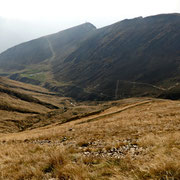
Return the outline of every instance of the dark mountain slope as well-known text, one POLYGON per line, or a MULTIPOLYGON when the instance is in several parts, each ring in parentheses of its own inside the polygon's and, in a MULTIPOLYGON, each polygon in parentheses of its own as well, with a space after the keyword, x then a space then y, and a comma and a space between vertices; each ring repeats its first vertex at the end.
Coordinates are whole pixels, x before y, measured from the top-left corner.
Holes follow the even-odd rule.
POLYGON ((34 40, 21 44, 9 49, 1 54, 0 57, 0 64, 1 68, 5 69, 10 71, 19 70, 26 68, 26 65, 35 64, 39 63, 44 60, 50 58, 52 54, 50 50, 46 39, 44 38, 40 38, 35 40, 34 40))
POLYGON ((92 24, 88 23, 62 31, 58 33, 40 38, 36 40, 25 43, 10 49, 0 55, 0 73, 9 75, 13 79, 36 84, 40 84, 54 91, 57 91, 65 96, 70 96, 79 100, 96 99, 108 99, 121 98, 135 96, 152 96, 169 97, 180 89, 180 31, 180 14, 164 14, 143 18, 127 19, 109 26, 97 30, 92 24))
MULTIPOLYGON (((42 71, 51 71, 51 64, 53 60, 54 62, 56 58, 60 59, 63 57, 65 57, 71 53, 78 47, 79 47, 79 43, 84 40, 87 36, 87 34, 96 29, 93 25, 89 23, 85 23, 85 24, 80 25, 51 35, 42 37, 16 46, 11 48, 4 52, 0 55, 0 63, 1 71, 5 71, 7 73, 14 72, 20 70, 22 71, 17 74, 21 73, 22 77, 23 77, 27 75, 27 74, 32 75, 34 76, 34 72, 37 73, 42 73, 42 71), (22 70, 24 70, 24 74, 23 74, 22 70)), ((16 73, 16 79, 21 77, 19 77, 16 73)), ((32 78, 31 76, 27 78, 32 78)))
POLYGON ((144 18, 137 18, 123 21, 98 30, 88 39, 82 43, 80 48, 75 51, 69 56, 65 60, 60 66, 54 66, 54 73, 56 80, 68 82, 73 82, 75 85, 85 89, 86 91, 93 92, 99 95, 103 94, 108 97, 113 98, 115 95, 115 91, 121 97, 125 92, 126 96, 138 94, 141 95, 146 92, 150 94, 151 90, 150 89, 146 91, 142 88, 142 84, 152 88, 158 90, 158 94, 162 87, 155 87, 164 85, 163 81, 166 81, 165 88, 169 87, 178 82, 180 73, 179 69, 180 65, 180 14, 169 14, 167 15, 161 15, 144 18), (133 86, 139 89, 137 94, 136 91, 137 90, 132 90, 133 86), (120 88, 116 91, 117 83, 120 88))
POLYGON ((68 55, 78 48, 83 41, 88 38, 89 33, 94 31, 96 28, 95 26, 89 23, 86 23, 81 25, 65 30, 60 32, 46 37, 48 40, 55 54, 54 63, 55 65, 60 62, 68 55))

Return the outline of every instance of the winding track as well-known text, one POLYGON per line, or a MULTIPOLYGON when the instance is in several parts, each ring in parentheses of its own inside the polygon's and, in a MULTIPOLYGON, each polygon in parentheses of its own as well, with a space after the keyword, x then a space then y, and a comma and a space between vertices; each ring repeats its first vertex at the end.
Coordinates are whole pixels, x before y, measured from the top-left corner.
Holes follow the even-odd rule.
POLYGON ((49 62, 53 61, 56 55, 56 54, 53 48, 51 43, 48 38, 49 37, 45 37, 48 43, 50 51, 51 51, 52 55, 52 56, 49 60, 49 62))
POLYGON ((105 118, 109 117, 113 115, 118 114, 126 110, 139 106, 150 103, 154 100, 146 100, 148 101, 144 101, 142 102, 129 105, 126 106, 122 108, 122 107, 117 109, 117 110, 114 111, 110 113, 107 113, 108 109, 98 115, 93 116, 95 117, 90 116, 84 119, 84 118, 79 119, 81 120, 81 121, 75 124, 79 124, 86 123, 99 120, 105 118))

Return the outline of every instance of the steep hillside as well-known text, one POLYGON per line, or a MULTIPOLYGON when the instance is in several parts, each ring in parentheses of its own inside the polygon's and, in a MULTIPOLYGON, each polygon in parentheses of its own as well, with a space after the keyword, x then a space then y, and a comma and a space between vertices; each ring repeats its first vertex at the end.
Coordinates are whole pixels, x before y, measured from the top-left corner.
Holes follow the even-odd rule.
POLYGON ((58 33, 40 38, 20 45, 12 48, 6 51, 0 55, 0 71, 1 75, 8 76, 12 79, 43 86, 62 95, 72 97, 79 100, 92 100, 96 99, 100 100, 115 99, 138 96, 146 96, 170 98, 177 99, 180 97, 178 92, 180 88, 180 35, 179 31, 180 27, 180 14, 161 14, 163 15, 152 16, 144 18, 140 17, 133 19, 127 19, 109 26, 97 30, 92 24, 88 23, 62 31, 58 33))
POLYGON ((50 50, 48 44, 44 38, 40 38, 40 39, 33 40, 29 42, 13 47, 1 54, 0 64, 3 69, 12 71, 24 69, 27 65, 36 64, 40 63, 42 61, 51 57, 51 55, 52 55, 50 50))
POLYGON ((4 52, 0 56, 0 71, 2 76, 10 75, 11 79, 17 80, 38 85, 40 84, 44 84, 44 82, 53 80, 51 65, 54 60, 56 64, 56 57, 62 59, 67 57, 67 55, 71 54, 88 35, 90 32, 96 29, 93 25, 89 23, 83 24, 51 35, 42 37, 28 42, 23 43, 17 46, 11 48, 4 52))
POLYGON ((97 114, 106 109, 110 107, 110 104, 97 104, 96 102, 88 103, 76 103, 73 99, 65 97, 61 97, 54 93, 50 92, 46 89, 38 86, 30 85, 15 81, 4 78, 0 78, 0 133, 16 132, 23 131, 28 129, 32 129, 49 125, 53 123, 59 123, 59 124, 78 119, 81 117, 85 117, 90 115, 97 114))
POLYGON ((54 66, 54 73, 56 80, 68 82, 73 82, 73 84, 82 88, 88 92, 94 92, 100 96, 103 95, 110 98, 123 96, 126 97, 136 95, 151 94, 153 90, 158 96, 160 90, 164 90, 173 86, 177 83, 179 84, 180 74, 179 68, 180 66, 180 35, 179 31, 180 25, 180 14, 172 14, 170 15, 161 15, 144 18, 138 18, 122 21, 107 27, 97 30, 92 36, 82 43, 81 47, 70 55, 60 66, 54 66))

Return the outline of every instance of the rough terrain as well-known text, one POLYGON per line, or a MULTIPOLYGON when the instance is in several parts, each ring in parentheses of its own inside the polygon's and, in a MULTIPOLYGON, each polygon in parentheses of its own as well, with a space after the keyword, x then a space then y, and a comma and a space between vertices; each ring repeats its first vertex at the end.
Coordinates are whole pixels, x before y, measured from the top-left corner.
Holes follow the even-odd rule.
MULTIPOLYGON (((0 179, 44 179, 48 180, 53 179, 90 179, 88 180, 97 179, 175 179, 180 179, 180 120, 180 112, 179 114, 180 101, 175 101, 150 98, 131 98, 122 100, 106 102, 90 102, 78 103, 69 99, 58 98, 55 95, 56 99, 51 99, 51 104, 57 105, 63 103, 63 112, 58 109, 48 109, 39 120, 35 124, 24 129, 8 133, 4 131, 5 128, 0 127, 2 129, 0 139, 0 179)), ((52 95, 39 94, 33 91, 27 91, 32 95, 45 101, 47 97, 52 95)), ((33 121, 37 121, 37 114, 35 114, 33 121)), ((21 117, 25 123, 26 118, 21 117)), ((5 121, 1 116, 1 122, 5 121)), ((40 111, 38 116, 42 115, 40 111)), ((24 92, 26 90, 20 89, 24 92)), ((13 113, 15 112, 7 111, 13 113)))

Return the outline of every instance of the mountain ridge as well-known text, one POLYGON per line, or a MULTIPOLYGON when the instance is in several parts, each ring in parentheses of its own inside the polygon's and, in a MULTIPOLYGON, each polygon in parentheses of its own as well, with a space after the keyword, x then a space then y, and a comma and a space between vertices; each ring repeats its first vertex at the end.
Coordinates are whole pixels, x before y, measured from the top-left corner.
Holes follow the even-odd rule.
MULTIPOLYGON (((145 96, 145 95, 158 97, 170 88, 179 83, 180 75, 178 68, 180 65, 180 47, 179 43, 180 38, 180 34, 178 30, 180 27, 180 14, 163 14, 142 18, 127 19, 99 29, 96 29, 94 25, 87 23, 50 35, 38 39, 38 43, 36 43, 36 51, 39 47, 38 54, 32 47, 29 51, 25 53, 29 59, 24 62, 22 67, 18 64, 21 67, 15 72, 8 74, 13 79, 32 83, 36 83, 67 96, 82 100, 89 99, 107 99, 122 98, 136 96, 145 96), (34 60, 36 67, 31 64, 34 60), (26 68, 24 64, 29 62, 26 68)), ((0 56, 1 73, 3 73, 2 63, 4 59, 8 57, 8 51, 5 51, 5 58, 3 52, 0 56)), ((15 57, 19 53, 9 53, 15 57)), ((20 60, 24 61, 20 52, 20 60)), ((10 61, 15 61, 12 57, 10 61)), ((10 70, 14 69, 10 66, 10 70)))

